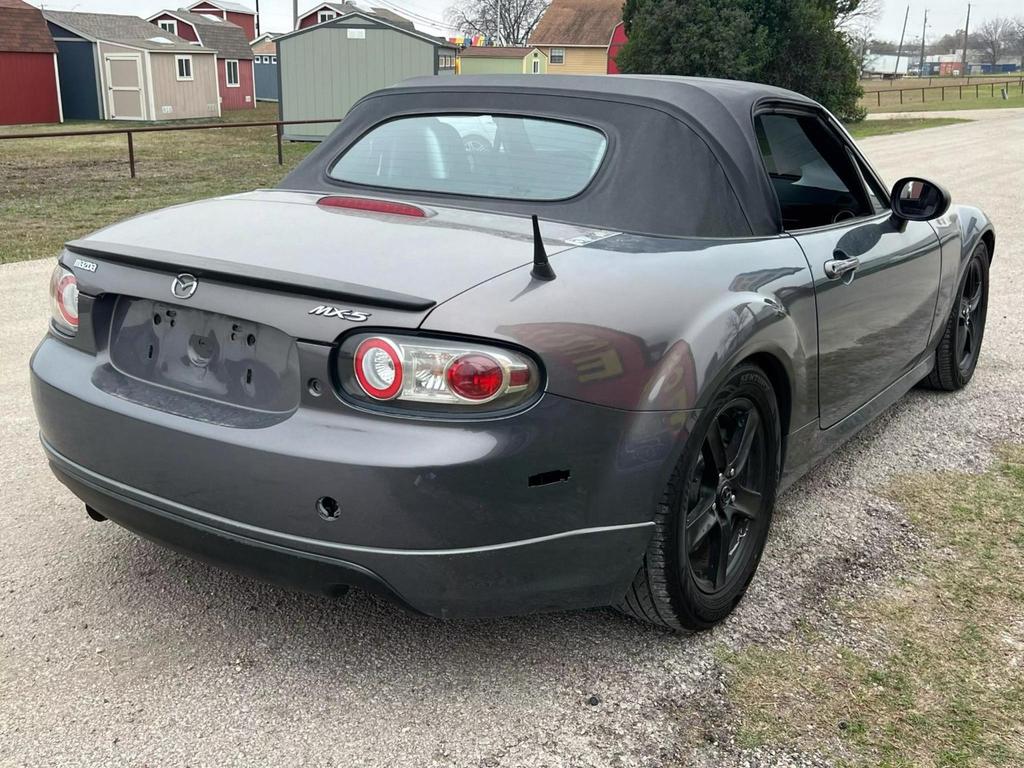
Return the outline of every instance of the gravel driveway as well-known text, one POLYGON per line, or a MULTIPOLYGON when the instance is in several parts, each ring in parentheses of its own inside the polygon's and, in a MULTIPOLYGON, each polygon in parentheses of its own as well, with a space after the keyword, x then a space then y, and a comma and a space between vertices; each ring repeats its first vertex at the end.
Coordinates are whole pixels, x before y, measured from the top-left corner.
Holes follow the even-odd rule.
POLYGON ((715 648, 778 642, 798 617, 829 626, 829 600, 886 581, 915 543, 901 512, 872 493, 894 473, 946 468, 981 470, 997 441, 1024 441, 1024 216, 1024 117, 1016 110, 988 114, 980 122, 868 139, 862 145, 888 180, 913 171, 946 182, 956 200, 979 203, 996 221, 997 243, 985 346, 973 385, 955 396, 915 392, 781 499, 764 563, 747 598, 726 625, 700 637, 681 637, 651 629, 604 610, 492 621, 448 622, 417 618, 360 593, 335 601, 289 592, 212 569, 149 544, 110 524, 96 525, 47 470, 37 439, 28 386, 27 359, 46 326, 49 259, 0 267, 0 660, 0 765, 115 765, 620 766, 816 764, 815 757, 741 752, 715 718, 727 716, 715 648))

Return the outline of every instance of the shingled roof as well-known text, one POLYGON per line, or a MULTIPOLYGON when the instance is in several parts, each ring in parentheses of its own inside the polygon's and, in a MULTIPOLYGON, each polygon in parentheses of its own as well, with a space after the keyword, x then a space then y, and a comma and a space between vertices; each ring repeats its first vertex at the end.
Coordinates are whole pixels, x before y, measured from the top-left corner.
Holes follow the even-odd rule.
POLYGON ((413 22, 385 8, 377 7, 365 9, 353 3, 345 2, 340 3, 332 2, 326 2, 318 5, 305 12, 304 16, 320 8, 329 7, 341 16, 356 12, 362 13, 369 16, 374 17, 391 24, 412 31, 417 31, 413 22))
POLYGON ((21 0, 0 0, 0 51, 5 52, 40 53, 56 53, 56 47, 40 10, 29 5, 21 0))
POLYGON ((605 46, 609 44, 614 27, 621 21, 622 5, 621 0, 553 0, 536 26, 529 40, 529 45, 605 46))
POLYGON ((199 5, 206 4, 214 6, 224 11, 231 12, 242 13, 250 15, 256 15, 254 10, 244 5, 233 2, 226 2, 223 0, 198 0, 200 1, 192 4, 189 9, 199 5))
POLYGON ((91 39, 124 44, 134 47, 156 51, 167 51, 212 52, 211 48, 197 46, 182 38, 158 28, 139 17, 120 15, 55 11, 43 11, 45 19, 91 39))
POLYGON ((522 58, 528 55, 531 51, 536 50, 532 47, 510 47, 488 46, 473 46, 463 49, 460 55, 465 58, 522 58))
POLYGON ((164 14, 169 14, 194 26, 203 46, 216 50, 220 58, 233 59, 252 59, 252 50, 244 30, 236 24, 200 13, 180 9, 175 11, 165 10, 151 18, 164 14))

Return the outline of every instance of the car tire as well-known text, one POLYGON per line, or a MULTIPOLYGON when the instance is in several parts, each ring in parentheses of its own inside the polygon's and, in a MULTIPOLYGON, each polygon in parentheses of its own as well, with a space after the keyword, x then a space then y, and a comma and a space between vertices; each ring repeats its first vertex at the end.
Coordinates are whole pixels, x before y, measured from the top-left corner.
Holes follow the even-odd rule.
POLYGON ((923 380, 922 385, 931 389, 945 391, 956 391, 967 385, 974 375, 984 336, 989 286, 989 254, 987 245, 983 242, 977 245, 965 269, 942 336, 936 349, 934 367, 930 374, 923 380))
POLYGON ((745 592, 759 564, 769 530, 781 466, 781 425, 775 393, 768 377, 759 367, 745 363, 730 373, 698 419, 654 513, 655 531, 641 566, 617 608, 632 617, 679 631, 707 630, 730 614, 745 592), (740 455, 748 425, 755 434, 746 444, 745 460, 740 455), (742 515, 737 506, 737 494, 741 497, 742 515), (714 485, 712 507, 707 506, 714 485), (720 567, 723 551, 725 564, 720 567))

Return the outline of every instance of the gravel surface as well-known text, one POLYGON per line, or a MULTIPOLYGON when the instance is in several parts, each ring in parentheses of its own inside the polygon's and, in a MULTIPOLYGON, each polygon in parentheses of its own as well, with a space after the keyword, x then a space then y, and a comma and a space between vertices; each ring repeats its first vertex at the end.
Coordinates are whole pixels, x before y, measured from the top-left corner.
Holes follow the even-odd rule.
POLYGON ((682 637, 652 629, 605 610, 491 621, 447 622, 417 618, 360 593, 335 601, 288 592, 216 570, 146 543, 117 527, 88 522, 81 505, 49 474, 38 443, 27 383, 27 361, 46 324, 49 259, 0 267, 0 477, 0 765, 621 766, 814 766, 827 764, 819 756, 743 750, 734 744, 715 648, 779 642, 800 616, 830 627, 829 599, 881 584, 916 543, 900 511, 873 493, 895 473, 947 469, 982 470, 998 441, 1024 441, 1024 285, 1024 224, 1018 192, 1024 188, 1024 118, 1015 111, 988 113, 978 122, 868 139, 862 145, 889 181, 911 171, 946 182, 955 199, 982 205, 997 223, 997 243, 985 346, 974 383, 956 396, 914 392, 782 498, 765 558, 747 598, 724 626, 700 637, 682 637))

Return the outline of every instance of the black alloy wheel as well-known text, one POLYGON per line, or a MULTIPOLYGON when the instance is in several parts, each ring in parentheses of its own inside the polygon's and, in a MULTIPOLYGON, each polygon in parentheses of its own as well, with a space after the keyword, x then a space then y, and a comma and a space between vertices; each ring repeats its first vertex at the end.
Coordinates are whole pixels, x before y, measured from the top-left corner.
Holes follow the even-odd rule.
POLYGON ((706 630, 727 616, 743 596, 758 566, 767 538, 781 467, 781 422, 774 388, 763 370, 753 364, 742 364, 728 374, 695 420, 681 455, 654 514, 654 532, 643 562, 627 592, 616 606, 622 611, 644 621, 682 631, 706 630))
POLYGON ((984 325, 983 300, 985 289, 980 261, 975 257, 968 265, 959 301, 956 329, 956 344, 958 369, 962 375, 969 375, 976 364, 984 325))
POLYGON ((964 387, 972 379, 980 357, 986 323, 988 298, 990 253, 986 244, 982 242, 977 245, 965 267, 958 291, 941 338, 936 348, 933 370, 920 384, 929 388, 946 391, 955 391, 964 387))
POLYGON ((723 592, 744 568, 752 553, 751 527, 757 527, 769 476, 766 468, 765 429, 755 404, 749 398, 735 398, 722 408, 708 428, 700 455, 692 471, 685 501, 685 534, 679 537, 680 545, 685 548, 678 561, 687 564, 691 578, 709 596, 723 592))

